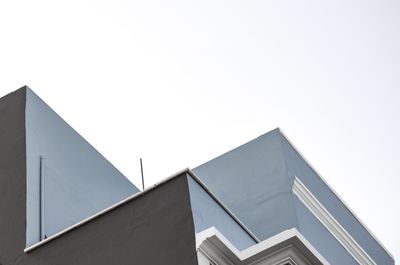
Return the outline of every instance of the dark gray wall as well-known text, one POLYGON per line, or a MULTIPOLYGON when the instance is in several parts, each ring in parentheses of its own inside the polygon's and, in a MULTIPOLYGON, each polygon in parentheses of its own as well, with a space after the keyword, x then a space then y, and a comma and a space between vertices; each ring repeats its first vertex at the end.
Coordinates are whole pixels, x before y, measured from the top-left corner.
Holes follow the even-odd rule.
POLYGON ((25 247, 25 227, 26 221, 25 217, 26 209, 25 205, 26 201, 25 193, 26 187, 26 162, 25 139, 25 89, 22 88, 0 99, 0 264, 5 265, 10 265, 21 264, 20 256, 25 247))
POLYGON ((163 265, 167 264, 186 265, 197 265, 197 260, 195 248, 195 234, 186 175, 179 176, 159 186, 150 192, 130 201, 107 213, 35 249, 28 253, 24 253, 25 243, 26 213, 26 161, 25 138, 25 87, 0 99, 0 265, 85 265, 90 264, 103 265, 116 264, 123 265, 142 264, 163 265))
MULTIPOLYGON (((17 258, 21 265, 35 264, 46 265, 86 265, 90 264, 103 265, 117 264, 122 265, 142 264, 161 265, 197 265, 197 260, 195 248, 195 235, 186 176, 182 175, 133 200, 82 226, 40 247, 27 254, 22 254, 17 258)), ((10 265, 15 263, 6 263, 3 265, 10 265)))

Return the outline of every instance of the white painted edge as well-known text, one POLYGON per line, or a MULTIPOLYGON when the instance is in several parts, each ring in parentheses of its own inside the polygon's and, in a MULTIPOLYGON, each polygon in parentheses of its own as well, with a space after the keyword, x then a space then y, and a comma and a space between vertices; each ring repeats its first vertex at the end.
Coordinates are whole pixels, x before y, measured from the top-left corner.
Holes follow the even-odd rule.
POLYGON ((328 211, 307 188, 297 177, 294 177, 293 192, 300 200, 310 211, 325 227, 341 244, 353 257, 359 264, 366 265, 378 265, 367 253, 341 225, 328 211))
POLYGON ((322 264, 327 265, 331 264, 312 246, 312 245, 308 240, 304 238, 302 234, 295 228, 289 229, 275 235, 259 243, 249 247, 242 251, 237 250, 230 241, 223 236, 214 226, 196 234, 196 248, 203 252, 201 246, 208 238, 215 237, 221 242, 241 261, 243 261, 272 247, 278 244, 287 240, 295 237, 299 239, 302 243, 322 264))
POLYGON ((239 220, 219 199, 209 191, 205 185, 196 175, 193 171, 188 168, 185 168, 159 182, 148 188, 132 195, 113 205, 69 227, 55 234, 24 249, 24 252, 27 253, 57 238, 68 232, 89 222, 96 218, 109 212, 116 208, 145 194, 151 191, 161 185, 167 182, 184 173, 187 173, 191 177, 206 191, 208 195, 212 197, 221 208, 228 213, 233 220, 238 223, 239 226, 251 237, 258 243, 260 240, 239 220))
POLYGON ((24 249, 24 252, 27 253, 49 242, 76 228, 81 226, 102 215, 107 213, 120 206, 145 194, 159 186, 169 181, 183 173, 190 172, 188 168, 182 170, 154 185, 146 189, 134 194, 111 206, 73 225, 43 240, 24 249))
POLYGON ((383 244, 372 232, 367 226, 355 213, 345 202, 333 188, 329 184, 315 168, 306 158, 299 150, 290 140, 280 128, 277 128, 282 135, 295 150, 300 156, 324 183, 332 192, 347 209, 354 217, 366 230, 375 240, 382 248, 393 260, 394 262, 394 257, 390 252, 383 244))

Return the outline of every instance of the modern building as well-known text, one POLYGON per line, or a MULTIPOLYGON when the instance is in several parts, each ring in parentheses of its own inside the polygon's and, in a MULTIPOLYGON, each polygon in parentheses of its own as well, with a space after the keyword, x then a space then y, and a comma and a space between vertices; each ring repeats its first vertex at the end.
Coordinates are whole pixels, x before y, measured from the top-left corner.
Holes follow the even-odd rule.
POLYGON ((317 264, 348 265, 394 265, 394 258, 294 147, 280 130, 276 129, 193 169, 186 169, 143 191, 138 189, 64 121, 31 90, 27 86, 0 98, 0 265, 107 265, 111 264, 126 265, 240 265, 317 264))

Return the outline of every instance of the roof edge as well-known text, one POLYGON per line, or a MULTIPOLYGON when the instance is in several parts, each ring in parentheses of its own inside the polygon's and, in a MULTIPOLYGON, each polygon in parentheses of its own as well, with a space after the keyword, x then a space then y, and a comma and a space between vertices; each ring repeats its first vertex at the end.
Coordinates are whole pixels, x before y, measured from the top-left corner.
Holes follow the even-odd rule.
POLYGON ((30 252, 35 249, 75 229, 86 224, 95 219, 131 201, 146 194, 151 191, 168 182, 184 173, 189 173, 190 169, 186 168, 168 177, 148 188, 132 195, 124 199, 93 215, 88 217, 77 223, 41 241, 24 249, 25 254, 26 253, 30 252))
POLYGON ((196 181, 215 202, 242 228, 246 233, 258 243, 261 241, 238 219, 217 197, 209 191, 209 190, 201 180, 197 177, 195 173, 190 170, 190 168, 185 168, 153 185, 143 190, 128 197, 121 201, 116 203, 101 211, 73 225, 68 227, 61 231, 39 242, 24 249, 24 253, 28 253, 41 246, 49 242, 54 240, 59 237, 77 228, 86 224, 99 217, 108 213, 129 202, 134 200, 163 185, 185 173, 189 175, 196 181))

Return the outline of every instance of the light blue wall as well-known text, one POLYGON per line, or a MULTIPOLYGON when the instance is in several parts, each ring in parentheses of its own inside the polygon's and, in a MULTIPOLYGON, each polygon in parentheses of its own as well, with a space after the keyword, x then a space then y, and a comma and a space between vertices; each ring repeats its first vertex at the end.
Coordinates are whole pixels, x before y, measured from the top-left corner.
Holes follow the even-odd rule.
POLYGON ((257 243, 252 239, 230 215, 219 205, 216 202, 191 176, 188 176, 188 182, 193 216, 196 234, 207 229, 207 228, 214 227, 225 237, 239 250, 243 250, 257 243))
POLYGON ((110 163, 87 142, 35 94, 27 88, 26 112, 27 187, 27 223, 26 244, 29 246, 39 241, 39 186, 40 156, 44 157, 43 164, 44 190, 44 226, 46 235, 50 236, 104 209, 137 192, 137 188, 127 179, 110 163))
POLYGON ((279 131, 275 130, 264 136, 259 137, 198 167, 193 170, 196 174, 217 197, 260 239, 263 240, 285 230, 297 226, 297 222, 294 203, 290 200, 293 180, 287 176, 285 161, 281 144, 279 131))
POLYGON ((194 169, 194 171, 210 190, 257 236, 262 240, 288 229, 295 227, 312 239, 313 243, 320 246, 324 251, 332 251, 332 255, 342 255, 343 263, 332 260, 332 264, 352 264, 349 260, 345 260, 346 255, 342 252, 343 248, 334 247, 329 234, 324 232, 307 214, 308 210, 302 210, 291 191, 293 184, 294 176, 298 177, 323 205, 371 257, 380 265, 390 265, 395 264, 393 260, 321 179, 304 160, 282 134, 279 129, 275 129, 194 169), (313 221, 315 225, 307 225, 307 221, 313 221), (321 246, 327 244, 326 249, 321 246))

